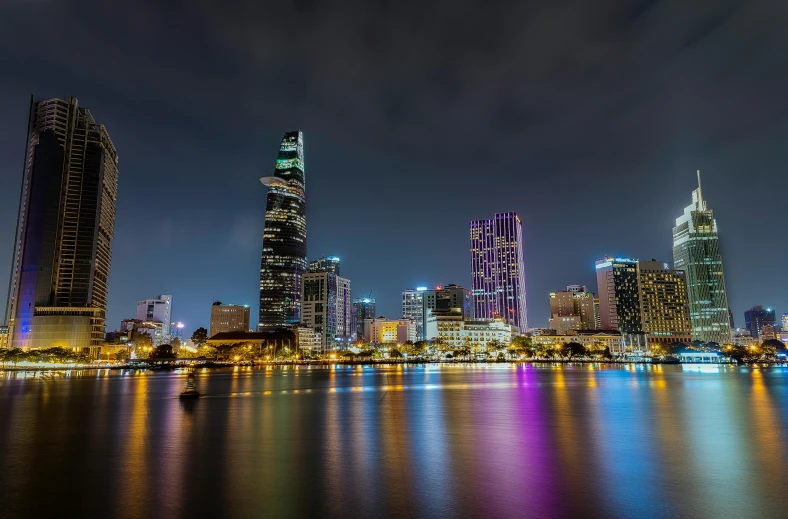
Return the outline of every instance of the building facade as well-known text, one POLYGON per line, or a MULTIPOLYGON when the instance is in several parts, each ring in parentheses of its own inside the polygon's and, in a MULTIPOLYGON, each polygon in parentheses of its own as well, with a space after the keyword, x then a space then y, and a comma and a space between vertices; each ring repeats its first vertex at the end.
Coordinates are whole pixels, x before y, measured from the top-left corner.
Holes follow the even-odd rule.
POLYGON ((776 314, 774 309, 770 308, 765 308, 761 305, 757 305, 744 312, 745 320, 745 326, 753 338, 757 339, 762 336, 764 327, 768 325, 774 327, 776 320, 776 314))
POLYGON ((163 344, 169 342, 169 335, 171 324, 172 295, 160 295, 155 298, 138 301, 136 311, 136 320, 161 323, 163 331, 159 339, 163 344))
POLYGON ((66 347, 70 349, 100 347, 104 341, 107 298, 118 183, 118 155, 105 127, 96 121, 88 109, 79 107, 77 99, 70 96, 67 100, 54 98, 35 103, 32 108, 27 169, 23 181, 23 200, 20 232, 17 238, 12 302, 10 306, 10 342, 13 347, 30 348, 66 347))
POLYGON ((246 332, 250 330, 250 309, 248 305, 223 304, 220 302, 214 302, 211 307, 211 313, 209 329, 209 337, 218 333, 233 332, 246 332))
MULTIPOLYGON (((303 277, 302 305, 301 326, 313 329, 316 334, 320 336, 323 352, 329 352, 340 349, 345 349, 351 338, 351 312, 350 281, 330 271, 319 270, 323 265, 319 262, 313 262, 312 267, 303 277)), ((333 270, 339 270, 337 265, 329 267, 333 270)))
POLYGON ((638 266, 638 261, 634 259, 605 257, 596 261, 596 270, 599 299, 599 308, 601 328, 605 330, 616 330, 624 334, 639 334, 643 332, 641 317, 638 266))
POLYGON ((544 335, 532 336, 532 345, 549 345, 558 346, 572 342, 578 343, 587 348, 609 348, 611 354, 623 354, 627 351, 624 339, 620 334, 599 331, 597 332, 581 333, 565 335, 544 335))
POLYGON ((513 212, 495 214, 493 219, 470 222, 470 239, 473 309, 475 319, 486 320, 501 319, 523 331, 528 329, 527 318, 525 270, 523 251, 523 240, 521 219, 513 212))
POLYGON ((664 344, 689 343, 692 339, 686 280, 684 271, 672 269, 668 263, 653 261, 640 261, 638 265, 642 328, 650 343, 655 342, 664 344))
POLYGON ((409 289, 402 292, 402 318, 415 320, 416 325, 416 340, 419 341, 425 340, 424 327, 424 293, 428 289, 425 287, 418 287, 415 289, 409 289))
POLYGON ((416 322, 412 319, 406 319, 390 320, 383 317, 374 318, 366 319, 363 321, 364 335, 368 340, 370 344, 402 344, 408 341, 416 342, 416 322))
POLYGON ((296 326, 300 321, 302 278, 307 269, 305 178, 303 136, 300 131, 292 131, 284 134, 279 150, 273 176, 262 177, 260 181, 268 188, 260 274, 260 285, 259 330, 265 330, 296 326))
POLYGON ((703 198, 700 179, 700 172, 698 172, 698 188, 692 192, 692 204, 685 208, 683 215, 676 219, 676 224, 673 230, 673 248, 674 268, 685 271, 688 289, 688 296, 693 339, 722 344, 729 343, 732 338, 722 260, 719 248, 719 241, 717 224, 712 210, 708 209, 706 202, 703 198))
POLYGON ((507 347, 511 344, 513 339, 520 333, 519 329, 506 323, 501 319, 490 321, 469 321, 463 320, 461 315, 456 312, 447 312, 435 315, 435 324, 437 331, 437 337, 450 349, 457 349, 468 345, 480 351, 487 351, 493 341, 497 342, 500 346, 507 347))
POLYGON ((593 294, 587 291, 586 287, 581 285, 568 285, 566 291, 550 293, 550 328, 561 334, 569 330, 596 329, 596 313, 593 294))
POLYGON ((354 298, 351 309, 351 340, 359 342, 368 342, 369 338, 364 336, 364 322, 368 319, 373 319, 376 315, 376 303, 374 298, 367 297, 365 298, 354 298))

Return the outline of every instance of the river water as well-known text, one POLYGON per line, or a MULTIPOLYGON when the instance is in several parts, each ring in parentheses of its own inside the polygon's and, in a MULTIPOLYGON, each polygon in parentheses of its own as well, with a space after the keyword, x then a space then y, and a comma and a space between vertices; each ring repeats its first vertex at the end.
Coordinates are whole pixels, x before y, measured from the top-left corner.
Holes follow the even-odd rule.
POLYGON ((185 383, 185 372, 89 371, 54 374, 0 372, 0 511, 1 517, 289 517, 396 518, 421 517, 786 517, 788 510, 788 369, 715 366, 527 365, 480 365, 291 368, 240 368, 197 372, 197 388, 206 396, 190 403, 176 398, 185 383))

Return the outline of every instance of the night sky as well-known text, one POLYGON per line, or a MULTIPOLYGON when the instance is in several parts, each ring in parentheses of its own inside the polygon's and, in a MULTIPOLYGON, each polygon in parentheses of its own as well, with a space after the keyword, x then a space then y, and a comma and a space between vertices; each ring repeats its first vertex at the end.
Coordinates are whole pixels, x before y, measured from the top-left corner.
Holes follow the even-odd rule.
POLYGON ((671 230, 696 185, 695 169, 702 170, 704 194, 718 221, 729 299, 737 326, 743 326, 743 310, 760 303, 788 313, 787 225, 785 202, 788 191, 788 3, 777 1, 568 1, 320 2, 104 0, 5 0, 0 5, 0 167, 5 181, 0 200, 0 288, 5 292, 16 215, 29 97, 76 97, 106 127, 118 150, 120 174, 107 329, 134 315, 137 299, 173 294, 173 317, 191 329, 208 325, 211 301, 250 304, 255 324, 266 190, 257 178, 272 171, 282 132, 300 128, 305 136, 309 258, 338 254, 356 297, 372 292, 381 315, 400 317, 401 290, 419 285, 470 284, 468 222, 514 209, 523 219, 530 325, 547 326, 549 292, 580 282, 596 292, 594 260, 606 254, 672 261, 671 230))

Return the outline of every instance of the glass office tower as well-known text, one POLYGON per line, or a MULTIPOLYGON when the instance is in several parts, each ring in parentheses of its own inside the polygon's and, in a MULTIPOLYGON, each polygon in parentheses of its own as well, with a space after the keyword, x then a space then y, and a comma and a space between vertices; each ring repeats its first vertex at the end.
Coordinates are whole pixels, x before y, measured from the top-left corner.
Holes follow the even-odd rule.
POLYGON ((698 170, 698 188, 692 192, 692 204, 685 208, 683 215, 676 219, 676 225, 673 229, 673 246, 674 268, 685 270, 693 340, 723 344, 731 342, 731 331, 722 260, 720 255, 717 225, 712 210, 708 209, 701 190, 700 172, 698 170))
POLYGON ((261 330, 295 326, 300 320, 302 278, 307 269, 307 257, 304 159, 302 131, 292 131, 284 134, 279 150, 273 176, 262 177, 260 181, 268 187, 260 276, 260 301, 258 326, 261 330))

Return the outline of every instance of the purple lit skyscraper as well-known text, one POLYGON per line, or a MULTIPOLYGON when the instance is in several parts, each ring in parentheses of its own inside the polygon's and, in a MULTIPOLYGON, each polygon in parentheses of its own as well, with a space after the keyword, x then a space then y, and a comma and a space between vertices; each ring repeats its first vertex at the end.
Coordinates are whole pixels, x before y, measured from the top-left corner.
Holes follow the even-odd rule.
POLYGON ((492 220, 470 221, 470 243, 472 270, 472 294, 475 318, 481 320, 501 318, 509 324, 516 326, 524 332, 527 328, 526 289, 522 239, 522 226, 520 218, 513 212, 496 214, 492 220))

